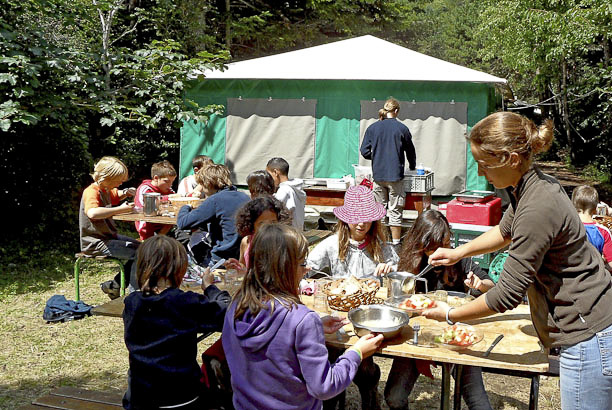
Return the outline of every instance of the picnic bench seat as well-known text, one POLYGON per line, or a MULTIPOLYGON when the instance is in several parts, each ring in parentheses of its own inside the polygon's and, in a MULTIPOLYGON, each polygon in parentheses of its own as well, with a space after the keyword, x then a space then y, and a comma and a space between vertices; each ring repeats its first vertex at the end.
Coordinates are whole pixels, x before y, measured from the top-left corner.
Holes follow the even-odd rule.
POLYGON ((98 410, 116 410, 122 408, 122 402, 123 392, 103 391, 95 391, 72 387, 60 387, 39 398, 35 399, 32 404, 21 407, 23 409, 40 410, 45 408, 64 409, 68 410, 75 409, 98 410))

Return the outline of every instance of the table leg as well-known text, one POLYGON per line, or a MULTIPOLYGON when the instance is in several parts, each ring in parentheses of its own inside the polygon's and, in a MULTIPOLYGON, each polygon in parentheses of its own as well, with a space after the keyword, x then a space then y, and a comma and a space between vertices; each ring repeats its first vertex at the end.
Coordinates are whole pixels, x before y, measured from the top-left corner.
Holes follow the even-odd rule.
POLYGON ((454 373, 455 382, 454 386, 453 409, 456 410, 461 410, 461 379, 463 367, 464 366, 456 364, 454 367, 454 373))
POLYGON ((450 410, 450 387, 451 367, 451 363, 442 363, 442 372, 441 399, 440 410, 450 410))
POLYGON ((531 377, 530 399, 529 406, 529 410, 536 410, 538 409, 539 387, 539 383, 540 377, 539 375, 535 375, 531 377))

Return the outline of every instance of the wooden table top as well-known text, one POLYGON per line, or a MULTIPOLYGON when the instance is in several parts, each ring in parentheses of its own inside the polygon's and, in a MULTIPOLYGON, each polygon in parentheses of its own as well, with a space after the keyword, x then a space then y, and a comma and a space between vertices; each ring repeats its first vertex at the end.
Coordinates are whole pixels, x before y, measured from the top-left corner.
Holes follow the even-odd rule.
MULTIPOLYGON (((531 321, 528 305, 520 305, 513 310, 468 322, 484 333, 484 339, 471 348, 458 351, 454 351, 439 345, 414 346, 408 343, 413 337, 412 326, 406 326, 398 337, 386 341, 376 355, 395 357, 402 357, 427 360, 438 362, 477 366, 489 368, 522 371, 537 373, 546 373, 549 368, 548 352, 540 344, 531 321), (481 356, 499 334, 503 334, 504 338, 500 341, 487 358, 481 356)), ((333 346, 345 348, 352 346, 359 338, 353 333, 353 328, 351 324, 344 327, 346 335, 338 337, 338 334, 326 335, 326 343, 333 346)), ((421 328, 420 335, 441 333, 447 324, 443 323, 418 316, 410 319, 410 325, 419 324, 421 328)), ((123 310, 123 297, 114 300, 93 308, 91 314, 121 317, 123 310)), ((312 307, 312 296, 302 295, 302 301, 307 307, 312 307)), ((377 296, 382 297, 386 296, 386 288, 381 288, 377 296)), ((197 285, 191 284, 185 289, 196 290, 197 285)), ((346 316, 345 312, 335 312, 335 314, 346 316)), ((420 340, 429 339, 421 336, 420 340)))
POLYGON ((136 222, 137 221, 142 221, 163 224, 175 225, 177 221, 177 216, 172 217, 164 216, 146 216, 141 212, 139 213, 129 213, 114 215, 112 218, 115 220, 136 222))
MULTIPOLYGON (((400 335, 393 339, 385 340, 382 348, 376 354, 393 357, 403 357, 441 362, 501 369, 543 373, 549 370, 548 351, 541 346, 532 323, 528 305, 520 305, 514 310, 484 318, 466 322, 484 333, 484 339, 469 349, 454 351, 442 346, 426 343, 427 347, 417 346, 407 343, 413 339, 412 324, 420 324, 419 340, 432 340, 424 334, 441 334, 443 329, 449 325, 445 323, 432 320, 419 316, 410 319, 410 326, 406 326, 400 335), (505 337, 498 343, 487 358, 481 356, 500 333, 505 337)), ((336 334, 326 336, 326 344, 346 348, 352 346, 358 339, 353 330, 352 323, 344 327, 347 336, 340 337, 336 334)), ((312 307, 312 296, 302 296, 302 300, 305 305, 312 307)), ((381 288, 377 295, 383 299, 386 295, 386 288, 381 288)), ((333 312, 339 315, 346 316, 345 312, 333 312)))

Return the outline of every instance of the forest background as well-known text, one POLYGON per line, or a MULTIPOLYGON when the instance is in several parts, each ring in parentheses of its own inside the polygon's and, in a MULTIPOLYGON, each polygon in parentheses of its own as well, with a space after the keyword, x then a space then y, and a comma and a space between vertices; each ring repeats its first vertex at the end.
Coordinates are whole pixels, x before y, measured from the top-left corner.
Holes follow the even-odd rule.
POLYGON ((55 248, 63 244, 73 251, 78 248, 78 202, 82 191, 91 181, 90 174, 94 161, 104 155, 116 155, 125 161, 132 175, 126 186, 136 186, 148 175, 151 164, 164 158, 179 166, 179 127, 185 120, 206 121, 210 114, 222 110, 219 106, 204 107, 183 99, 190 72, 238 61, 306 47, 365 34, 371 34, 422 53, 508 79, 509 86, 500 90, 510 108, 529 115, 554 118, 557 131, 554 148, 549 156, 583 168, 604 182, 612 172, 612 4, 607 0, 398 0, 286 0, 0 0, 0 181, 0 200, 4 213, 5 236, 0 241, 0 261, 24 259, 51 243, 55 248))

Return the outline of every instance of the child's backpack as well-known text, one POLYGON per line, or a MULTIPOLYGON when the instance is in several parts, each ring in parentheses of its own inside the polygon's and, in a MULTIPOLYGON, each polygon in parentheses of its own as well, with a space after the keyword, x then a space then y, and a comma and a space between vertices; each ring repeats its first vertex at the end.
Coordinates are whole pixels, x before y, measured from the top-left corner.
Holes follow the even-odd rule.
POLYGON ((47 323, 56 322, 62 322, 81 319, 87 316, 91 316, 91 312, 92 306, 88 305, 81 301, 68 300, 62 295, 53 295, 47 302, 43 314, 43 319, 47 321, 47 323))

